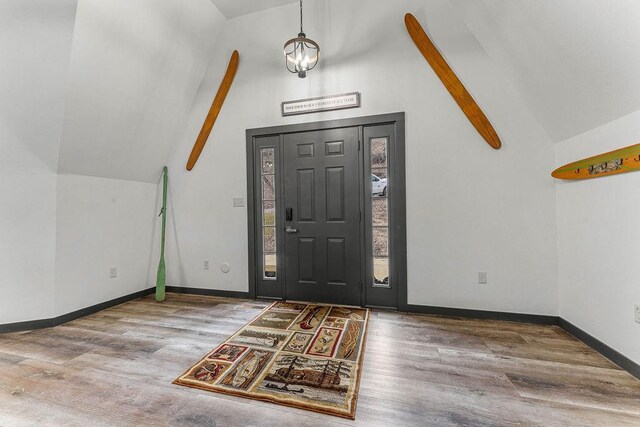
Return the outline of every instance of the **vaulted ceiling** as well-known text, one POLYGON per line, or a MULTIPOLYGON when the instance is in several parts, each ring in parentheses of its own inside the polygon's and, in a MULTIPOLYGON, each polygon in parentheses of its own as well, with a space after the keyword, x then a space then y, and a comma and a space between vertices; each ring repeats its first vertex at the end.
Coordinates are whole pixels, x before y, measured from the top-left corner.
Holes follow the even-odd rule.
MULTIPOLYGON (((283 5, 283 14, 297 16, 297 5, 290 0, 121 0, 68 0, 52 3, 41 0, 11 1, 11 15, 2 31, 18 35, 38 25, 54 28, 47 34, 60 34, 61 48, 52 50, 45 41, 39 41, 31 59, 23 63, 11 61, 0 68, 0 77, 8 83, 2 93, 5 100, 20 95, 20 103, 5 104, 4 124, 24 133, 32 151, 60 173, 81 174, 156 183, 162 165, 166 164, 183 132, 195 98, 212 58, 229 53, 216 51, 216 41, 227 25, 233 27, 236 17, 283 5), (57 133, 58 143, 50 144, 45 136, 57 133), (48 11, 44 20, 39 12, 46 2, 48 11), (56 67, 49 66, 55 54, 56 67)), ((471 31, 483 49, 510 78, 534 116, 552 139, 559 142, 640 109, 640 11, 640 1, 634 0, 436 0, 455 12, 471 31)), ((332 0, 307 0, 304 7, 314 15, 330 14, 332 0)), ((399 0, 399 11, 405 6, 414 10, 430 0, 399 0)), ((366 43, 375 43, 378 37, 360 39, 362 52, 367 52, 366 43)), ((253 55, 249 46, 237 46, 242 55, 253 55)), ((368 0, 352 0, 362 2, 361 14, 367 13, 368 0)), ((354 17, 343 17, 345 21, 364 26, 354 17)), ((381 28, 369 28, 367 33, 378 34, 381 28)), ((331 17, 316 18, 310 22, 316 24, 331 17)), ((254 52, 257 61, 267 53, 254 52)), ((393 25, 402 25, 397 18, 393 25)))
POLYGON ((226 18, 230 19, 244 15, 284 5, 290 3, 298 2, 295 0, 220 0, 211 0, 218 10, 224 14, 226 18))
POLYGON ((613 1, 589 0, 452 0, 477 38, 500 65, 508 69, 519 90, 535 116, 554 141, 560 142, 640 109, 640 25, 640 0, 619 0, 613 1))
POLYGON ((216 38, 224 26, 225 18, 206 0, 189 0, 188 6, 182 0, 109 0, 79 0, 71 56, 59 166, 59 172, 139 181, 156 182, 162 165, 166 163, 190 111, 192 103, 213 53, 216 38))
MULTIPOLYGON (((77 0, 61 0, 53 2, 46 0, 3 0, 0 4, 0 51, 2 62, 0 69, 0 134, 4 137, 0 144, 8 142, 6 135, 11 135, 13 140, 23 145, 23 149, 30 153, 51 171, 55 172, 57 168, 71 48, 77 0)), ((8 163, 12 163, 14 153, 3 151, 0 157, 8 163)), ((6 163, 0 160, 0 167, 7 167, 6 163)))

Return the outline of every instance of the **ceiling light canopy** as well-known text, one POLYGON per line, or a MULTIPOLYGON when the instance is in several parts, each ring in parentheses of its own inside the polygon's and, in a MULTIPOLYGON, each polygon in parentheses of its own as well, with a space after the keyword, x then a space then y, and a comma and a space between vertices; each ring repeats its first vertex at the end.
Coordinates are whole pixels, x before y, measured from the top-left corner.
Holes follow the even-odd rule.
POLYGON ((284 52, 286 60, 286 66, 289 72, 298 74, 298 77, 305 78, 308 71, 312 70, 317 64, 319 60, 319 55, 320 49, 318 44, 314 41, 306 37, 306 35, 303 30, 303 1, 300 0, 300 32, 297 37, 286 42, 284 46, 284 52))

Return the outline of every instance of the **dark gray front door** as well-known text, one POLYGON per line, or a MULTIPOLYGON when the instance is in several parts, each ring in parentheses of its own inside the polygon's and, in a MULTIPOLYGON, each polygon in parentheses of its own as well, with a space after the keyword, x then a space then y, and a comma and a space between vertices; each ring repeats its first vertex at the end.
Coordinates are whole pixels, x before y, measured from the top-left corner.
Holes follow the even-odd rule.
POLYGON ((359 131, 356 127, 289 134, 284 135, 284 203, 285 211, 286 299, 360 305, 361 274, 360 251, 360 216, 359 147, 359 131))

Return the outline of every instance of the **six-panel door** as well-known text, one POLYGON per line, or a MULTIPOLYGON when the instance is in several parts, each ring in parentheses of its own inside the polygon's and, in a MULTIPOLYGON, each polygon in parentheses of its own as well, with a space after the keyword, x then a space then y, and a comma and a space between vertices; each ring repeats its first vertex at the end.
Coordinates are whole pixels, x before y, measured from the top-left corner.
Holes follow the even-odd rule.
POLYGON ((285 228, 286 299, 312 301, 354 305, 360 305, 361 274, 360 251, 360 194, 358 140, 359 131, 357 127, 289 134, 284 135, 284 188, 285 228))

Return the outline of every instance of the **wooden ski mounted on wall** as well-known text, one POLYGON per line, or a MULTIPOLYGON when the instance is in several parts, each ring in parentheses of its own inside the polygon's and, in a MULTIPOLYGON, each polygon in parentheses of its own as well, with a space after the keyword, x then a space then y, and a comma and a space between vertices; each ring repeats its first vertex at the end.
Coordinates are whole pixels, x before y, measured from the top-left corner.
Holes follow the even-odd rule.
POLYGON ((483 112, 427 35, 423 28, 415 17, 408 12, 405 16, 405 25, 410 36, 422 54, 463 112, 472 124, 480 134, 492 148, 497 149, 501 148, 501 141, 493 127, 483 112))
POLYGON ((640 144, 636 144, 631 146, 580 160, 560 167, 552 172, 552 176, 558 179, 571 180, 586 179, 613 175, 640 170, 640 144))
POLYGON ((238 67, 239 58, 239 54, 236 49, 231 56, 227 69, 210 109, 195 143, 188 160, 186 167, 188 171, 192 170, 196 163, 206 143, 221 109, 232 84, 238 67))

